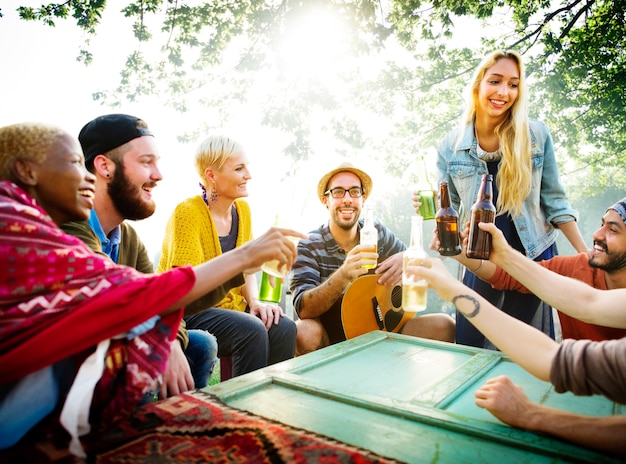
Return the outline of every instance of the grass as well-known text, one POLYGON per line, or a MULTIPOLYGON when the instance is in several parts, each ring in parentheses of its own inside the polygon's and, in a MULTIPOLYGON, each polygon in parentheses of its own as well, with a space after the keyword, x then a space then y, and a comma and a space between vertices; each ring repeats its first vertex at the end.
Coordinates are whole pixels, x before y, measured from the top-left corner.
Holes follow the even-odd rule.
POLYGON ((216 363, 213 371, 208 383, 208 386, 215 385, 215 384, 220 383, 220 362, 219 357, 217 362, 218 363, 216 363))

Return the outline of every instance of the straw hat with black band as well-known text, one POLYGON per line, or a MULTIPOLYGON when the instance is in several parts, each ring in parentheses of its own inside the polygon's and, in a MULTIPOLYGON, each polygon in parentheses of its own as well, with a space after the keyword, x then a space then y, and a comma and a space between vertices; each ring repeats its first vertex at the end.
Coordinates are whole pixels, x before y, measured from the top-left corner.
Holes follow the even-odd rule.
POLYGON ((368 197, 372 189, 373 185, 371 177, 363 171, 355 167, 351 164, 347 162, 344 162, 336 168, 324 175, 320 180, 318 184, 318 196, 321 202, 322 202, 328 187, 328 183, 332 177, 341 172, 350 172, 356 175, 360 179, 364 200, 368 197))

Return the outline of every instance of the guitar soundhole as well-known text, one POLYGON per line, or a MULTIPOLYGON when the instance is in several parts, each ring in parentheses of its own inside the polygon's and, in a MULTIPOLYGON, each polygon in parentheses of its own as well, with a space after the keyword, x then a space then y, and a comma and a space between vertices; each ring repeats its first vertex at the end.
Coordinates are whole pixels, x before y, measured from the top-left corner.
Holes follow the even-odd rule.
POLYGON ((402 287, 398 285, 393 288, 391 295, 391 303, 394 308, 397 309, 401 308, 402 302, 402 287))

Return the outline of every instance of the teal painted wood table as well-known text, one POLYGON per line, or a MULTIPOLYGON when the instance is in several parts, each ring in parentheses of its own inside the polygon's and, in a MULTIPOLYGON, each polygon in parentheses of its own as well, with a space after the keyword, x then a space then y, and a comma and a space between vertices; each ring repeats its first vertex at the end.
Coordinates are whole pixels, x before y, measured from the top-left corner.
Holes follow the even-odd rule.
POLYGON ((509 427, 475 404, 474 391, 488 379, 500 375, 506 375, 522 386, 531 400, 561 409, 593 415, 625 414, 624 407, 599 396, 585 397, 555 393, 551 384, 536 379, 499 352, 376 331, 207 388, 228 405, 297 427, 324 435, 408 463, 496 463, 621 462, 616 459, 549 437, 509 427))

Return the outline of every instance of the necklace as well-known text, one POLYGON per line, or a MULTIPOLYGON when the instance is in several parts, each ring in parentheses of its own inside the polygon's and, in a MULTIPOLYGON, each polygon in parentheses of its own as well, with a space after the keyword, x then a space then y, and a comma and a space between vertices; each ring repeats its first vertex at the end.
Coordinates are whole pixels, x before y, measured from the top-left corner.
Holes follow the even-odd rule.
POLYGON ((501 152, 500 147, 495 151, 490 152, 484 151, 480 145, 479 139, 477 133, 476 127, 474 127, 474 134, 476 139, 477 145, 477 154, 478 158, 482 160, 487 162, 498 161, 500 160, 502 156, 501 152))

